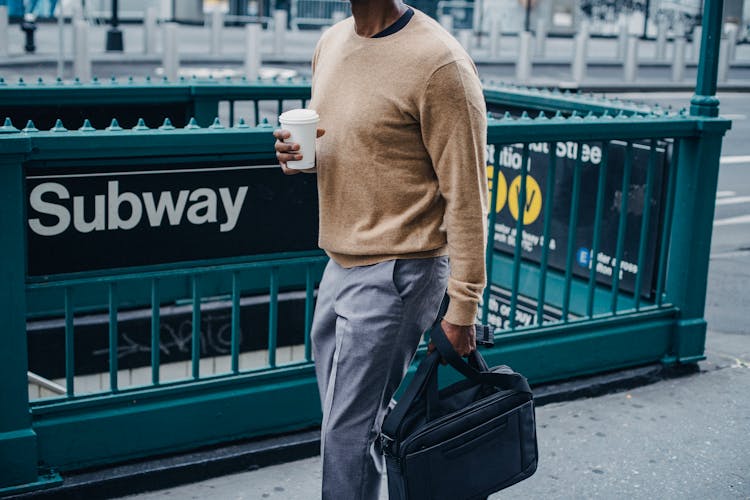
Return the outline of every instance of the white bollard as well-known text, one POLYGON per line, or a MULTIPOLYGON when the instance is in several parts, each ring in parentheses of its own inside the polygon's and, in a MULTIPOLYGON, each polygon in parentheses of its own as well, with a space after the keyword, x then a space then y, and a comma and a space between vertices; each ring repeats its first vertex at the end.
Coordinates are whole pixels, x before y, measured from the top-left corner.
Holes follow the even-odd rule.
POLYGON ((700 57, 700 47, 702 39, 702 26, 696 26, 693 31, 693 34, 691 46, 691 61, 697 63, 700 57))
POLYGON ((76 3, 73 7, 72 12, 72 21, 83 20, 85 19, 84 12, 82 5, 80 3, 76 3))
POLYGON ((729 74, 729 40, 726 38, 722 38, 720 41, 720 46, 718 62, 718 67, 717 82, 727 82, 729 74))
POLYGON ((574 55, 572 65, 572 78, 577 83, 581 83, 585 78, 587 63, 587 50, 589 33, 588 35, 588 24, 582 21, 579 31, 575 36, 574 43, 574 55))
POLYGON ((273 52, 278 55, 283 54, 284 50, 286 28, 287 24, 287 12, 284 10, 274 10, 274 35, 273 52))
POLYGON ((170 80, 175 82, 178 78, 180 61, 179 60, 178 33, 178 24, 173 22, 163 23, 163 32, 164 36, 163 47, 164 47, 162 65, 163 63, 164 75, 170 80))
POLYGON ((224 18, 222 13, 217 7, 211 13, 211 22, 210 27, 211 31, 210 46, 210 54, 214 56, 219 56, 221 53, 221 48, 222 32, 224 25, 224 18))
POLYGON ((5 5, 0 5, 0 57, 7 57, 9 53, 8 44, 9 39, 8 36, 8 27, 9 23, 8 18, 8 7, 5 5))
POLYGON ((167 21, 172 20, 174 14, 173 11, 173 0, 160 0, 160 9, 159 15, 160 19, 167 21))
POLYGON ((531 33, 524 31, 519 34, 519 49, 518 58, 516 62, 516 79, 518 83, 524 84, 528 83, 531 77, 532 61, 531 62, 532 48, 532 38, 531 33))
POLYGON ((261 24, 257 23, 250 23, 245 25, 245 57, 244 61, 246 78, 252 80, 256 79, 260 75, 261 59, 261 24))
POLYGON ((628 37, 628 27, 626 19, 623 17, 619 23, 618 32, 617 61, 624 61, 627 49, 628 37))
POLYGON ((638 38, 635 34, 628 37, 626 55, 624 63, 624 80, 630 83, 635 82, 637 76, 638 64, 638 38))
POLYGON ((62 3, 57 3, 57 16, 58 38, 58 43, 56 76, 61 79, 64 77, 65 54, 64 47, 64 38, 65 18, 62 3))
POLYGON ((540 58, 544 58, 546 50, 546 42, 547 34, 546 23, 543 18, 538 19, 536 24, 535 45, 535 55, 540 58))
POLYGON ((656 45, 655 52, 655 60, 662 61, 666 60, 667 38, 667 32, 668 28, 666 19, 662 17, 658 20, 657 27, 656 45))
POLYGON ((463 29, 458 31, 457 36, 459 42, 468 54, 471 50, 471 43, 472 31, 469 29, 463 29))
POLYGON ((78 78, 83 82, 87 82, 91 80, 92 74, 91 61, 89 52, 88 37, 88 22, 81 20, 76 20, 74 23, 74 44, 73 76, 78 78))
POLYGON ((686 40, 684 36, 680 36, 674 40, 674 56, 672 68, 672 81, 677 82, 683 81, 685 73, 686 51, 686 40))
POLYGON ((444 14, 439 16, 439 21, 443 28, 450 33, 454 32, 453 31, 453 16, 451 15, 444 14))
POLYGON ((731 64, 735 59, 736 48, 738 39, 738 25, 733 23, 727 23, 725 30, 726 35, 728 42, 728 59, 731 64))
POLYGON ((502 34, 501 31, 501 20, 494 16, 490 21, 490 58, 494 60, 499 58, 500 52, 502 34))
POLYGON ((156 43, 157 23, 158 13, 156 7, 148 7, 144 13, 143 28, 143 50, 144 54, 152 54, 156 53, 156 43))

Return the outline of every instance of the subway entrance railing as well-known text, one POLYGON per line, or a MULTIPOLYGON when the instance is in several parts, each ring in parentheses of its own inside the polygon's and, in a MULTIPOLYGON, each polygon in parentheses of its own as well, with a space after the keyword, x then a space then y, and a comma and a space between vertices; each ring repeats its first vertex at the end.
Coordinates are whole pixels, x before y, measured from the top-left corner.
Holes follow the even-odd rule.
MULTIPOLYGON (((211 83, 212 102, 201 109, 227 118, 205 128, 188 119, 177 129, 168 120, 156 129, 138 121, 130 128, 61 122, 42 132, 30 124, 20 131, 9 122, 0 129, 0 226, 4 239, 2 318, 3 429, 21 429, 0 437, 0 459, 10 464, 0 482, 9 492, 56 483, 60 472, 318 425, 320 412, 309 341, 315 290, 327 258, 316 246, 316 194, 314 176, 283 177, 275 163, 270 125, 247 126, 234 103, 250 103, 255 123, 307 98, 304 84, 285 82, 286 92, 258 99, 251 86, 234 85, 235 93, 211 83)), ((702 360, 706 328, 703 311, 720 144, 730 122, 592 98, 510 87, 487 87, 488 106, 496 111, 512 110, 516 117, 499 115, 489 121, 490 234, 487 257, 490 282, 484 297, 481 317, 495 325, 496 347, 484 352, 490 363, 508 363, 537 383, 653 362, 686 363, 702 360), (557 107, 566 113, 543 115, 557 107), (534 118, 517 110, 533 109, 534 118)))

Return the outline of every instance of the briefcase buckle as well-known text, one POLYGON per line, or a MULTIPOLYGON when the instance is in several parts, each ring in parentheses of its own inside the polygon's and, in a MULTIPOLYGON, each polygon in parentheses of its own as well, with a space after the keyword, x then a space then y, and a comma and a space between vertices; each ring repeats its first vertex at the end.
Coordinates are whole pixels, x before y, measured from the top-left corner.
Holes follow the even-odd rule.
POLYGON ((382 433, 381 432, 380 437, 381 453, 386 456, 393 456, 392 446, 395 441, 394 439, 382 433))

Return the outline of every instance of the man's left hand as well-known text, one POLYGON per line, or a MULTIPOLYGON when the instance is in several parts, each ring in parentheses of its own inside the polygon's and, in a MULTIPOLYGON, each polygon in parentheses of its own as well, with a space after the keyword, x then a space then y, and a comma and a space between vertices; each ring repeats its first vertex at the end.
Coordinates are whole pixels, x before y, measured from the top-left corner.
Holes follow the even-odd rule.
MULTIPOLYGON (((443 319, 441 322, 441 326, 447 337, 451 343, 455 351, 461 356, 467 356, 476 349, 476 334, 474 325, 455 325, 443 319)), ((436 348, 431 341, 428 346, 428 352, 430 353, 436 348)))

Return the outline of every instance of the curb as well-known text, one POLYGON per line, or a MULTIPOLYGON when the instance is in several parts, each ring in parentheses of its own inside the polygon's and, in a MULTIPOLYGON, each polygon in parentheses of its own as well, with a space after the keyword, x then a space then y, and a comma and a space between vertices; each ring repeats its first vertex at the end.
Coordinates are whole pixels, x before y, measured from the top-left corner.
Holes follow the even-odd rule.
MULTIPOLYGON (((266 438, 242 441, 233 444, 202 448, 193 452, 170 455, 112 466, 62 474, 64 484, 51 488, 9 497, 13 499, 97 500, 135 494, 197 482, 220 476, 252 470, 271 465, 303 459, 318 455, 320 443, 319 430, 317 428, 266 438)), ((655 363, 556 383, 534 386, 535 401, 537 406, 583 398, 599 396, 651 384, 662 380, 695 374, 701 371, 697 363, 670 366, 655 363)))

